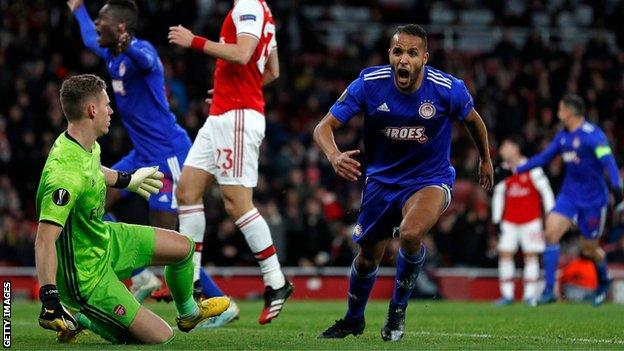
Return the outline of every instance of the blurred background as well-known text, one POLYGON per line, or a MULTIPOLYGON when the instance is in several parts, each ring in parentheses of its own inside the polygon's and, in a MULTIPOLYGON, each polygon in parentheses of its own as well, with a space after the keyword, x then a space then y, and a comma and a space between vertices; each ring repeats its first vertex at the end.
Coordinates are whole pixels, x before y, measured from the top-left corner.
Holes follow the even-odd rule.
MULTIPOLYGON (((624 2, 609 0, 597 1, 563 0, 539 1, 430 1, 408 0, 351 1, 315 1, 268 0, 276 20, 281 72, 279 79, 265 89, 267 129, 260 157, 260 178, 255 194, 257 205, 269 224, 283 265, 305 267, 348 266, 353 259, 355 247, 350 237, 359 206, 362 180, 352 184, 339 179, 311 139, 313 127, 363 67, 387 63, 388 40, 397 24, 420 23, 429 33, 430 65, 463 79, 475 100, 475 107, 488 125, 492 156, 496 155, 498 143, 505 135, 520 134, 526 140, 528 156, 544 148, 559 128, 555 110, 559 99, 565 92, 577 92, 587 101, 587 119, 601 126, 608 136, 620 169, 624 161, 624 2)), ((41 170, 53 140, 67 127, 58 98, 59 84, 72 73, 97 73, 110 82, 102 61, 84 47, 76 22, 63 1, 0 0, 0 266, 34 266, 35 210, 34 200, 41 170)), ((194 139, 207 114, 206 92, 211 86, 215 61, 205 55, 173 47, 165 41, 169 26, 181 24, 214 41, 232 1, 202 0, 137 1, 141 12, 137 37, 151 41, 156 46, 165 67, 168 98, 179 122, 194 139)), ((439 267, 497 267, 497 233, 490 221, 490 195, 481 190, 476 182, 477 153, 462 125, 455 124, 451 157, 458 174, 452 205, 425 241, 428 247, 427 270, 432 277, 439 267)), ((256 262, 233 222, 227 218, 216 188, 206 194, 207 224, 203 264, 218 266, 256 266, 256 262)), ((132 148, 118 117, 114 115, 110 134, 101 139, 103 165, 112 165, 132 148)), ((624 263, 624 221, 611 215, 602 240, 610 263, 624 263)), ((147 205, 138 199, 130 199, 116 207, 119 220, 147 224, 147 205)), ((340 149, 361 148, 361 118, 355 118, 336 135, 340 149)), ((562 178, 562 162, 558 159, 545 169, 556 195, 562 178)), ((575 232, 566 236, 568 256, 576 255, 575 232)), ((104 1, 86 1, 90 15, 94 18, 104 1)), ((391 246, 383 264, 393 266, 396 246, 391 246)))

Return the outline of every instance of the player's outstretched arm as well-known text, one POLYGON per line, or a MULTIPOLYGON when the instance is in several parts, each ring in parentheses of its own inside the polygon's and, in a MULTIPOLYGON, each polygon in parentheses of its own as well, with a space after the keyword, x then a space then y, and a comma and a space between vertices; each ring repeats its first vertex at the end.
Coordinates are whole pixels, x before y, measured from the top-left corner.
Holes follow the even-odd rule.
POLYGON ((493 168, 489 151, 487 129, 481 117, 473 108, 468 114, 463 123, 465 127, 468 131, 472 138, 474 143, 478 150, 480 156, 478 172, 479 182, 482 187, 487 191, 491 191, 494 181, 494 175, 493 168))
POLYGON ((105 181, 107 186, 116 188, 125 189, 136 193, 148 201, 151 194, 157 194, 163 186, 162 179, 164 178, 164 174, 158 170, 158 166, 140 168, 132 172, 126 172, 116 171, 103 166, 100 167, 105 176, 105 181))
POLYGON ((188 29, 180 25, 170 27, 168 37, 169 43, 177 45, 186 48, 190 48, 209 55, 213 57, 222 59, 234 64, 246 65, 251 58, 258 44, 258 38, 245 34, 237 35, 237 44, 231 44, 215 42, 194 34, 188 29))
POLYGON ((80 28, 82 40, 86 47, 101 57, 106 56, 106 50, 98 45, 97 41, 98 35, 96 31, 95 25, 89 15, 84 5, 83 0, 70 0, 66 3, 78 22, 80 28))
POLYGON ((336 145, 334 135, 334 131, 342 126, 342 122, 335 118, 330 111, 315 128, 314 133, 314 140, 328 159, 336 173, 343 178, 350 181, 356 181, 361 174, 359 170, 360 164, 353 157, 359 154, 360 150, 350 150, 345 152, 341 152, 336 145))
POLYGON ((57 260, 56 248, 55 243, 61 233, 62 227, 56 224, 41 221, 38 226, 35 243, 35 254, 37 275, 41 286, 39 293, 42 306, 39 317, 39 323, 42 328, 58 331, 65 330, 76 330, 77 324, 74 318, 65 308, 61 303, 56 286, 57 260))

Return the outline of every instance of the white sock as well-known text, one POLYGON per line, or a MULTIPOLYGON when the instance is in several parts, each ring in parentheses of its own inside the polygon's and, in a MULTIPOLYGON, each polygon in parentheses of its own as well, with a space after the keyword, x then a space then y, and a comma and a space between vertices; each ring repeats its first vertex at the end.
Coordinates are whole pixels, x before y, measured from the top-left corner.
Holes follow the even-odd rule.
POLYGON ((536 256, 535 258, 525 259, 524 268, 524 291, 523 295, 525 300, 532 299, 537 297, 537 285, 539 277, 539 262, 536 256))
POLYGON ((244 235, 247 243, 259 263, 263 276, 265 286, 269 286, 275 289, 279 289, 285 285, 285 279, 281 269, 273 243, 268 225, 255 207, 250 211, 239 218, 235 223, 244 235))
POLYGON ((192 239, 195 243, 195 252, 193 256, 194 270, 194 276, 193 281, 197 281, 199 278, 199 271, 201 264, 201 252, 203 244, 203 241, 206 224, 203 204, 196 204, 198 205, 180 206, 178 208, 179 224, 179 229, 180 233, 192 239))
POLYGON ((512 259, 499 259, 499 272, 500 288, 502 297, 509 299, 514 299, 514 284, 513 280, 515 267, 514 263, 512 259))

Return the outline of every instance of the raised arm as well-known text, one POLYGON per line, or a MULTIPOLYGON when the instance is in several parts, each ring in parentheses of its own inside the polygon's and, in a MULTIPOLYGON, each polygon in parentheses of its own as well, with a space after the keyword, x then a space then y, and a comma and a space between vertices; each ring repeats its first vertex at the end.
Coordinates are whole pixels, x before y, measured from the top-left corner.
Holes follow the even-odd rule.
POLYGON ((521 173, 526 172, 534 168, 538 167, 542 167, 549 163, 560 151, 559 144, 559 138, 555 137, 545 150, 538 154, 532 157, 525 163, 517 167, 515 170, 516 173, 521 173))
POLYGON ((130 58, 135 65, 142 71, 150 71, 158 61, 157 52, 152 48, 143 46, 127 32, 121 35, 119 39, 119 52, 123 53, 130 58))
POLYGON ((360 150, 350 150, 345 152, 341 152, 336 145, 334 135, 334 131, 343 125, 330 111, 318 124, 315 128, 313 136, 315 141, 321 150, 325 155, 338 175, 347 180, 356 181, 357 177, 361 176, 361 172, 359 171, 360 163, 351 157, 359 154, 360 150))
POLYGON ((69 0, 67 4, 79 24, 82 39, 85 46, 99 56, 103 58, 107 53, 106 49, 99 46, 97 42, 98 36, 95 26, 86 9, 82 0, 69 0))
POLYGON ((237 36, 237 41, 235 44, 229 43, 223 43, 212 41, 202 37, 194 35, 190 30, 180 25, 168 28, 170 31, 168 37, 169 43, 175 44, 185 48, 192 48, 199 51, 216 58, 222 59, 235 64, 246 65, 249 61, 258 44, 258 38, 247 34, 242 34, 237 36))
POLYGON ((463 120, 464 127, 467 129, 480 155, 478 174, 480 184, 486 191, 490 191, 493 185, 493 168, 489 152, 487 129, 481 117, 473 108, 463 120))

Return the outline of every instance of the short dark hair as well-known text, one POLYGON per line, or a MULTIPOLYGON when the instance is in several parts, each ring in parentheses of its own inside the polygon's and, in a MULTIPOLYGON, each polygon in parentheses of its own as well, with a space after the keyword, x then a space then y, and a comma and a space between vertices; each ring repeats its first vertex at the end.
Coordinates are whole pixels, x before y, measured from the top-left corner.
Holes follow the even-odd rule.
POLYGON ((523 139, 520 135, 514 134, 509 134, 511 135, 507 135, 502 139, 501 144, 505 142, 510 142, 518 146, 518 147, 522 154, 522 150, 524 150, 525 144, 525 143, 523 139))
POLYGON ((584 116, 586 111, 584 100, 580 96, 575 94, 570 93, 565 95, 561 98, 562 103, 572 110, 578 116, 584 116))
POLYGON ((129 34, 134 35, 138 24, 138 8, 134 0, 108 0, 106 4, 115 13, 115 17, 126 24, 126 29, 129 34))
POLYGON ((73 76, 65 80, 62 84, 60 91, 60 100, 62 109, 68 121, 77 121, 83 118, 83 107, 86 99, 96 96, 106 89, 106 84, 102 78, 92 74, 83 74, 81 75, 73 76))
POLYGON ((428 45, 427 32, 420 25, 414 24, 408 24, 406 25, 398 26, 395 31, 393 35, 393 36, 399 34, 406 34, 419 37, 423 40, 426 49, 428 45))

